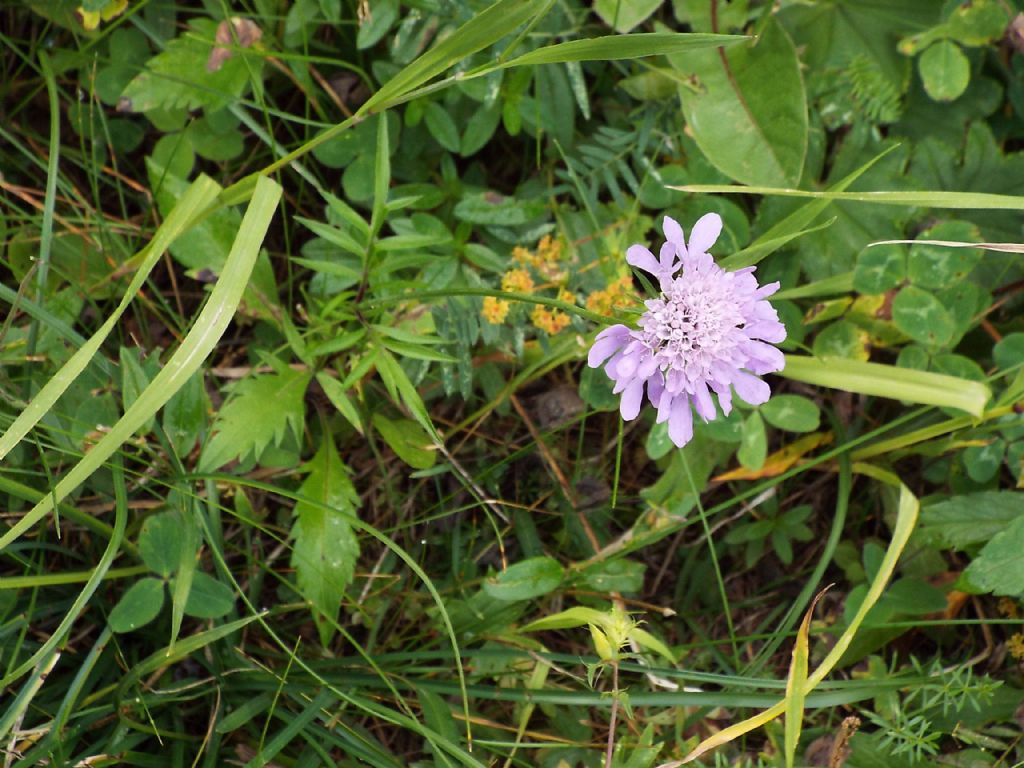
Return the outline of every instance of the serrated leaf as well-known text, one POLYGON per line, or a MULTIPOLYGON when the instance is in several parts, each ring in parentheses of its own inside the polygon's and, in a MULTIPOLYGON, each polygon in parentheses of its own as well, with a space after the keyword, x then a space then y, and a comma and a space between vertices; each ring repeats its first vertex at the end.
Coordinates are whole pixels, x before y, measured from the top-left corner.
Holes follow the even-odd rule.
POLYGON ((512 565, 494 577, 483 581, 483 591, 492 598, 509 602, 527 600, 547 594, 558 587, 564 578, 565 572, 560 563, 552 558, 543 556, 526 559, 512 565))
POLYGON ((1024 559, 1021 555, 1024 550, 1024 517, 1018 517, 1009 527, 995 535, 970 564, 964 573, 964 577, 969 584, 984 592, 990 592, 996 595, 1017 597, 1024 594, 1024 559))
POLYGON ((304 597, 310 601, 322 644, 326 646, 335 632, 331 622, 336 620, 345 589, 351 581, 359 554, 359 544, 352 527, 345 516, 356 517, 359 497, 349 477, 349 471, 339 457, 331 438, 327 435, 309 465, 310 473, 299 489, 292 534, 295 541, 291 562, 296 571, 297 584, 304 597))
POLYGON ((230 397, 218 414, 213 426, 214 434, 203 450, 199 464, 199 471, 210 471, 220 468, 229 461, 260 454, 268 445, 280 443, 289 428, 299 435, 304 417, 304 395, 311 373, 284 368, 279 372, 249 376, 234 386, 230 397))
POLYGON ((113 632, 126 633, 139 628, 151 622, 160 614, 165 598, 163 580, 145 576, 129 588, 110 612, 108 622, 113 632))
POLYGON ((1024 493, 1013 491, 987 491, 956 496, 921 509, 920 536, 933 545, 960 550, 989 541, 993 536, 1024 516, 1024 493))
POLYGON ((164 50, 149 60, 144 71, 137 75, 125 88, 122 97, 129 100, 132 111, 143 112, 155 109, 182 109, 193 110, 201 108, 214 111, 234 103, 246 89, 252 76, 259 77, 263 58, 238 50, 215 71, 208 71, 207 63, 213 51, 218 23, 208 18, 197 18, 190 21, 191 29, 168 42, 164 50))

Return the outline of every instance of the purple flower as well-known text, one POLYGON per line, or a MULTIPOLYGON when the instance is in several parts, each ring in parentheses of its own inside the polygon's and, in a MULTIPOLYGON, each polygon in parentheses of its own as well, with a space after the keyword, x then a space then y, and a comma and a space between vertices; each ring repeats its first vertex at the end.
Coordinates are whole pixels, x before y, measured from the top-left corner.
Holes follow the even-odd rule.
POLYGON ((731 273, 719 268, 707 252, 721 233, 722 223, 718 214, 708 213, 693 226, 688 247, 680 224, 666 216, 662 227, 667 241, 661 248, 658 259, 643 245, 633 245, 626 251, 627 262, 655 276, 662 294, 648 301, 636 329, 621 324, 608 327, 597 336, 587 358, 590 368, 605 364, 605 372, 615 382, 614 393, 621 393, 620 412, 625 421, 638 416, 646 387, 647 397, 657 409, 657 423, 668 421, 669 437, 680 448, 693 437, 691 403, 704 422, 715 418, 717 413, 712 393, 716 394, 724 416, 731 412, 733 391, 751 406, 767 402, 771 388, 758 376, 783 369, 785 357, 773 345, 784 340, 787 332, 767 299, 780 288, 778 282, 759 287, 751 266, 731 273))

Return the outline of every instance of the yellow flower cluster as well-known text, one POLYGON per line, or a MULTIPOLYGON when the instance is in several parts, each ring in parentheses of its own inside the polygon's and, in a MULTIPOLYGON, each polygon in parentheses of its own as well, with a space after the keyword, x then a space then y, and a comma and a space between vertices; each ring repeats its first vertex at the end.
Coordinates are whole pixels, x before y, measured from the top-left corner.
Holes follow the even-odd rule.
POLYGON ((534 284, 532 278, 527 270, 523 269, 512 269, 505 273, 502 278, 501 285, 502 290, 507 292, 524 293, 532 293, 534 289, 534 284))
MULTIPOLYGON (((571 320, 568 314, 560 310, 538 305, 531 312, 530 318, 534 326, 550 335, 554 335, 565 329, 569 325, 571 320)), ((575 296, 565 288, 560 288, 558 295, 559 300, 568 303, 575 303, 575 296)))
POLYGON ((628 306, 632 303, 633 284, 630 275, 625 275, 609 283, 606 289, 593 292, 587 297, 586 308, 591 311, 606 316, 610 316, 616 308, 628 306))
POLYGON ((481 313, 482 317, 489 323, 496 325, 503 323, 509 312, 510 306, 509 301, 490 296, 486 296, 483 301, 483 305, 481 313))
POLYGON ((1016 633, 1007 640, 1007 648, 1012 657, 1018 661, 1024 661, 1024 634, 1020 633, 1016 633))
POLYGON ((82 19, 82 23, 84 28, 89 31, 94 30, 98 27, 101 21, 109 21, 122 13, 127 6, 128 0, 108 0, 106 5, 101 11, 88 11, 80 6, 78 12, 82 19))
POLYGON ((535 252, 518 246, 513 249, 512 256, 517 263, 533 268, 546 279, 552 281, 561 281, 565 276, 560 264, 563 246, 561 241, 553 238, 549 235, 545 235, 539 242, 535 252))

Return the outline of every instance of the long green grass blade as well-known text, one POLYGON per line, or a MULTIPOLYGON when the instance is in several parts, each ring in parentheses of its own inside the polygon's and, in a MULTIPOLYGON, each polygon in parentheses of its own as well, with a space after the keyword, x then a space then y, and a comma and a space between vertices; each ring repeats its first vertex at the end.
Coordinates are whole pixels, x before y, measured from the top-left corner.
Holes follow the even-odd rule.
MULTIPOLYGON (((200 366, 225 331, 241 299, 264 237, 281 195, 280 185, 263 176, 257 183, 254 194, 221 275, 200 315, 185 339, 165 366, 120 419, 47 495, 0 537, 0 550, 4 549, 39 521, 113 455, 124 442, 165 404, 200 366)), ((204 200, 212 191, 208 188, 196 196, 204 200)), ((43 408, 34 416, 35 421, 45 413, 43 408)), ((65 380, 59 388, 61 392, 71 380, 65 380)))
POLYGON ((138 269, 118 305, 93 336, 88 339, 34 397, 0 439, 0 461, 10 452, 52 407, 93 358, 135 296, 166 249, 180 234, 187 230, 216 198, 220 187, 208 177, 202 176, 188 188, 171 213, 157 230, 151 242, 139 255, 145 254, 138 269))
POLYGON ((873 191, 855 192, 798 190, 800 189, 734 185, 682 185, 669 188, 681 191, 702 194, 752 194, 820 199, 825 201, 854 202, 947 209, 987 209, 1024 210, 1024 196, 1018 196, 973 192, 923 191, 873 191))
POLYGON ((822 358, 786 355, 786 366, 779 375, 792 380, 856 393, 902 400, 920 404, 958 408, 978 418, 982 415, 985 405, 991 397, 991 390, 984 383, 947 375, 834 357, 822 358))
POLYGON ((690 33, 636 33, 567 41, 537 49, 502 63, 500 68, 569 62, 573 61, 620 60, 687 52, 698 49, 731 45, 751 39, 741 35, 690 33))

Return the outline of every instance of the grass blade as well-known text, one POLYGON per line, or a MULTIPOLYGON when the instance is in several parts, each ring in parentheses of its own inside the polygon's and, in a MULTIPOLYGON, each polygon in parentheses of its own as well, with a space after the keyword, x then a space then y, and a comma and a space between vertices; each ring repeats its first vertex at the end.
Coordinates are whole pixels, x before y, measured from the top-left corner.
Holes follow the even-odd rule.
POLYGON ((219 191, 219 186, 208 177, 202 176, 188 188, 171 213, 157 230, 148 246, 141 251, 142 261, 118 305, 95 334, 86 341, 37 394, 0 439, 0 461, 10 452, 52 407, 93 358, 141 287, 167 247, 182 233, 189 228, 215 199, 219 191))
POLYGON ((804 688, 807 679, 809 652, 809 632, 814 610, 818 602, 827 591, 828 587, 817 594, 806 612, 796 635, 787 683, 785 699, 784 751, 786 768, 793 768, 797 748, 801 731, 806 695, 804 688))
POLYGON ((703 48, 727 46, 751 39, 747 36, 737 35, 690 33, 638 33, 634 34, 612 35, 597 38, 573 40, 540 48, 504 62, 500 68, 568 62, 633 59, 649 56, 681 53, 703 48))
POLYGON ((921 404, 958 408, 978 418, 982 415, 985 405, 991 397, 991 390, 984 383, 947 375, 896 367, 882 364, 830 357, 826 358, 786 355, 786 366, 779 375, 792 380, 852 392, 902 400, 921 404))
MULTIPOLYGON (((281 195, 281 186, 268 178, 261 176, 221 275, 198 319, 180 346, 165 366, 119 420, 47 495, 0 537, 0 552, 39 521, 104 463, 150 418, 159 410, 202 364, 228 326, 241 299, 264 237, 281 195)), ((74 356, 33 402, 36 408, 30 422, 34 425, 71 381, 65 375, 49 394, 53 399, 43 408, 40 402, 43 394, 74 361, 74 356)), ((108 320, 90 343, 110 330, 108 320)), ((92 350, 81 362, 82 368, 95 351, 92 350)), ((14 431, 14 425, 3 438, 14 431)), ((209 188, 201 196, 209 194, 209 188)))
POLYGON ((828 201, 847 201, 891 205, 949 209, 985 209, 1024 210, 1024 196, 1018 196, 973 192, 923 191, 879 191, 847 192, 827 190, 817 191, 786 188, 733 185, 683 185, 669 188, 681 191, 706 194, 734 194, 738 193, 810 198, 828 201))

